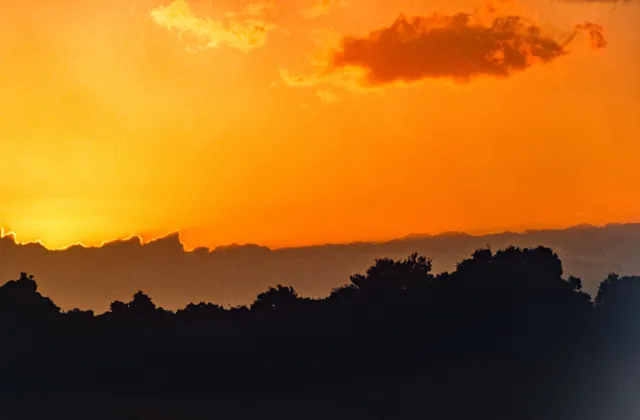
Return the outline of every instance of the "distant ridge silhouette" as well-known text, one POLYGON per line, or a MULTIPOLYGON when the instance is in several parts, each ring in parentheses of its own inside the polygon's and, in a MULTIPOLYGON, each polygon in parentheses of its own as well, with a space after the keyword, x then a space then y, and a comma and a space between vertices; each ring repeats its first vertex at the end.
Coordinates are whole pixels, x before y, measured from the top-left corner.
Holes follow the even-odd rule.
POLYGON ((41 290, 64 309, 77 306, 99 312, 106 310, 110 301, 126 299, 132 289, 149 291, 161 306, 171 309, 177 309, 196 299, 212 300, 228 306, 247 304, 259 293, 274 283, 287 283, 305 296, 318 297, 325 296, 351 274, 364 270, 373 259, 385 256, 397 258, 415 251, 433 257, 433 272, 451 271, 458 261, 478 248, 488 246, 498 249, 511 245, 527 247, 542 245, 553 248, 562 259, 567 273, 582 278, 585 291, 595 296, 599 282, 611 272, 625 274, 640 273, 640 224, 611 224, 603 227, 581 226, 565 229, 529 231, 525 233, 505 233, 477 236, 461 233, 448 233, 437 235, 412 234, 400 239, 374 243, 369 242, 275 249, 257 245, 229 245, 209 249, 203 246, 187 252, 181 241, 179 231, 145 243, 137 236, 108 242, 99 247, 74 246, 65 250, 51 251, 39 243, 17 244, 13 235, 5 235, 0 241, 0 276, 7 278, 27 269, 38 277, 41 290))

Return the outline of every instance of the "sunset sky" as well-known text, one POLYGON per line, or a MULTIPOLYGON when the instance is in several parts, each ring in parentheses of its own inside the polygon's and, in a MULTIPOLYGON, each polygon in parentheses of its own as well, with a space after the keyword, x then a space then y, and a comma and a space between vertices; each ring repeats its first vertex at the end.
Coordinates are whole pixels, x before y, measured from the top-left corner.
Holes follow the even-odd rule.
POLYGON ((536 1, 482 3, 466 0, 278 0, 262 3, 240 0, 29 0, 4 3, 0 17, 0 137, 4 171, 0 183, 0 226, 15 232, 19 241, 40 240, 53 249, 81 242, 88 245, 136 234, 150 239, 179 229, 188 248, 236 243, 256 243, 274 247, 389 239, 409 234, 451 231, 482 232, 640 221, 640 2, 536 1))

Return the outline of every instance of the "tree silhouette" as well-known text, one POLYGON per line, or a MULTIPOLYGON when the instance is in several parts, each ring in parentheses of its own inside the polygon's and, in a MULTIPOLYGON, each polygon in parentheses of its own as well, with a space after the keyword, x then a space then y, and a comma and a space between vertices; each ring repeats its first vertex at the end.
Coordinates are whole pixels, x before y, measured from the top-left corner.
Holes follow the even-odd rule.
POLYGON ((128 310, 132 315, 137 316, 150 316, 155 313, 157 308, 150 297, 142 292, 143 291, 138 291, 133 297, 132 301, 128 305, 128 310))
POLYGON ((110 304, 110 312, 115 315, 122 316, 126 315, 127 313, 128 305, 121 301, 115 301, 110 304))
POLYGON ((23 320, 43 320, 55 318, 60 314, 60 308, 55 305, 50 299, 41 295, 37 290, 37 286, 33 275, 28 275, 23 272, 18 280, 9 281, 0 288, 0 318, 9 320, 14 319, 18 321, 23 320))
POLYGON ((150 297, 141 291, 137 291, 133 296, 131 301, 127 303, 116 301, 112 302, 110 306, 110 311, 111 315, 121 319, 143 319, 161 315, 167 312, 155 305, 150 297))
POLYGON ((275 288, 270 288, 265 292, 259 294, 250 308, 252 312, 276 314, 285 313, 294 309, 299 301, 298 295, 292 287, 286 287, 279 285, 275 288))
POLYGON ((577 291, 581 291, 582 289, 582 280, 579 278, 573 276, 569 276, 569 279, 568 277, 567 281, 573 288, 573 290, 577 291))
POLYGON ((208 319, 212 320, 220 317, 225 314, 225 309, 218 305, 210 303, 201 302, 197 304, 190 303, 183 309, 177 311, 176 315, 182 319, 197 320, 204 320, 208 319))
MULTIPOLYGON (((184 416, 185 409, 173 417, 163 408, 166 401, 184 401, 196 418, 222 417, 220 405, 231 400, 230 414, 239 406, 254 407, 248 418, 364 418, 397 419, 430 418, 448 420, 510 420, 569 419, 594 420, 634 418, 633 400, 614 396, 618 377, 629 390, 640 389, 640 332, 640 277, 622 277, 612 274, 602 283, 594 303, 582 290, 582 281, 576 277, 564 278, 562 262, 550 248, 508 248, 501 250, 480 249, 456 265, 455 271, 432 275, 432 260, 414 253, 403 259, 378 258, 364 273, 351 276, 349 284, 332 290, 328 298, 301 298, 293 288, 279 285, 259 294, 250 307, 225 308, 209 302, 191 303, 175 313, 158 308, 149 295, 138 290, 129 302, 113 301, 108 312, 97 316, 91 311, 72 309, 63 314, 57 306, 39 293, 34 278, 24 274, 0 287, 0 319, 5 337, 0 350, 0 390, 24 396, 47 392, 82 399, 88 388, 112 401, 145 402, 148 417, 174 419, 184 416), (211 397, 210 411, 198 412, 189 398, 211 397)), ((28 417, 21 413, 6 418, 45 418, 49 413, 28 417)))
POLYGON ((80 321, 88 321, 92 320, 95 316, 94 311, 90 310, 81 310, 77 308, 75 308, 65 313, 66 317, 69 319, 80 321))
POLYGON ((403 260, 397 261, 387 258, 377 259, 374 265, 369 268, 364 275, 357 274, 350 277, 350 281, 357 290, 369 298, 374 300, 397 299, 400 294, 414 292, 428 284, 428 282, 433 281, 434 277, 431 273, 432 267, 432 261, 415 253, 403 260))
POLYGON ((603 307, 612 307, 619 306, 628 307, 637 305, 640 301, 640 277, 621 277, 617 274, 611 273, 600 285, 595 301, 596 305, 603 307))

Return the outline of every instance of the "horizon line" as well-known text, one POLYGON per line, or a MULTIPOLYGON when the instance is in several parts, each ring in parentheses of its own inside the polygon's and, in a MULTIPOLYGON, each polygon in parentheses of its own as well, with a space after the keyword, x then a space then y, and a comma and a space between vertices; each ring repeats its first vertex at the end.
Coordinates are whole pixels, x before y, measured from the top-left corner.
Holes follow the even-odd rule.
POLYGON ((480 230, 472 231, 443 231, 436 233, 410 233, 402 236, 389 239, 371 240, 358 240, 337 243, 331 242, 294 246, 286 246, 274 247, 253 243, 230 243, 213 247, 197 246, 188 249, 181 236, 181 229, 175 229, 159 236, 155 236, 145 241, 139 233, 103 241, 98 245, 87 245, 80 241, 70 245, 57 248, 48 246, 40 239, 22 242, 18 240, 18 234, 14 231, 0 227, 0 240, 8 237, 12 238, 14 243, 21 246, 38 245, 48 251, 59 252, 65 251, 75 247, 86 249, 99 249, 111 244, 122 243, 135 239, 143 246, 175 236, 181 245, 184 252, 192 252, 206 249, 209 253, 222 248, 255 246, 272 250, 295 249, 329 246, 343 246, 355 244, 379 244, 402 240, 425 238, 435 238, 450 235, 461 235, 475 237, 508 234, 526 234, 532 232, 566 230, 578 228, 585 228, 600 229, 612 226, 625 225, 640 225, 640 222, 612 222, 604 224, 581 223, 564 227, 548 228, 529 228, 522 230, 490 230, 479 233, 480 230))

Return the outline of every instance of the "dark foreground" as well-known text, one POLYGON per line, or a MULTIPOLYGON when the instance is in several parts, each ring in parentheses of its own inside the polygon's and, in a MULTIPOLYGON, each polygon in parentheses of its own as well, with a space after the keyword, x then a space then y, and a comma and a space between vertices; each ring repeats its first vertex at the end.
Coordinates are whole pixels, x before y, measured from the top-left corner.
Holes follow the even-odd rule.
POLYGON ((3 338, 0 350, 0 418, 5 419, 378 419, 491 420, 632 420, 640 417, 640 277, 608 276, 594 300, 582 292, 580 279, 563 277, 561 261, 549 249, 509 249, 495 253, 483 249, 459 264, 455 272, 432 276, 430 261, 414 255, 403 261, 379 260, 363 275, 352 276, 350 285, 333 291, 329 298, 318 300, 301 298, 290 288, 279 286, 260 295, 251 307, 227 309, 211 304, 191 304, 176 313, 157 308, 149 297, 139 291, 129 303, 113 302, 110 311, 99 316, 79 310, 63 313, 51 301, 38 293, 36 283, 25 275, 0 287, 0 316, 3 338))

